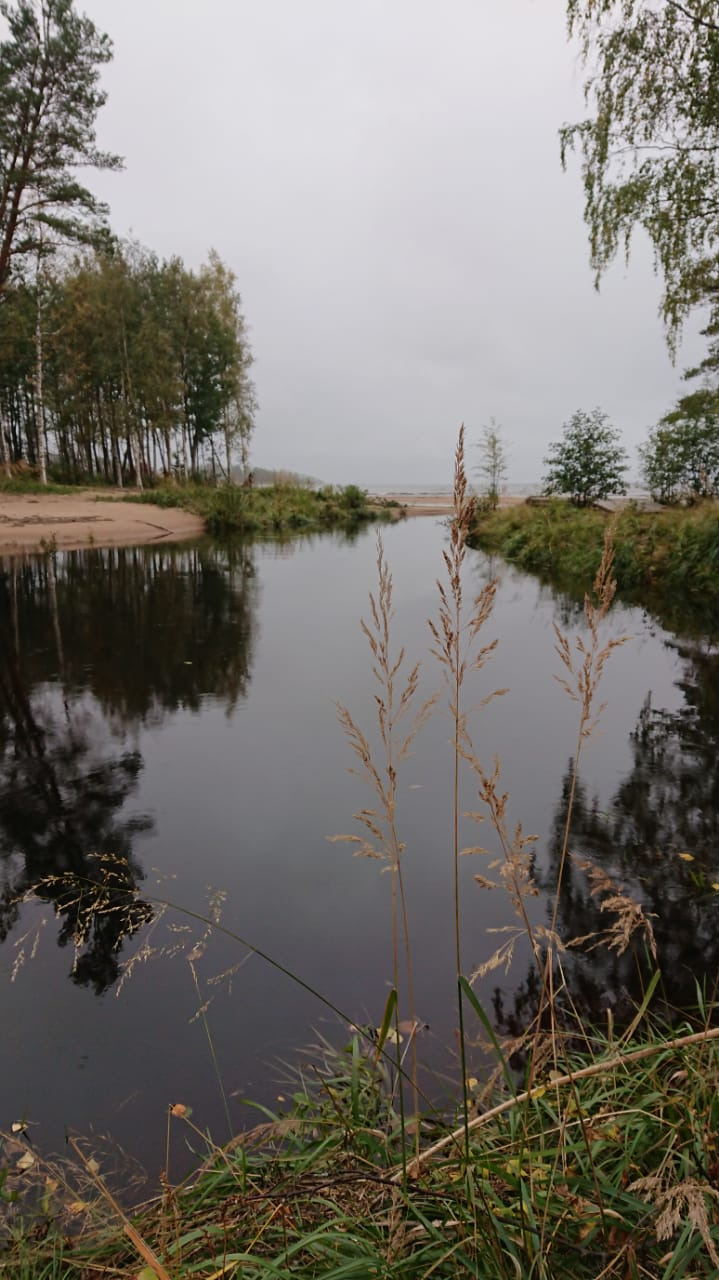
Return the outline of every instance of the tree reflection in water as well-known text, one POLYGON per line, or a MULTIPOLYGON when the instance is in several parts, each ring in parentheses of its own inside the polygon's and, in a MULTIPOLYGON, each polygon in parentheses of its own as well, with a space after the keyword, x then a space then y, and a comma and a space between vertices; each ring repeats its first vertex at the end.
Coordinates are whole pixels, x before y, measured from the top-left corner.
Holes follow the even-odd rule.
POLYGON ((208 694, 218 696, 230 712, 247 688, 251 661, 255 588, 252 553, 243 545, 221 551, 170 548, 93 550, 6 562, 0 569, 0 942, 6 939, 20 919, 23 903, 31 896, 51 904, 60 922, 58 943, 74 945, 72 980, 102 993, 118 979, 122 944, 153 918, 153 908, 138 892, 144 873, 133 853, 134 836, 152 827, 150 817, 125 812, 144 766, 136 735, 141 723, 158 723, 181 707, 196 710, 208 694))
MULTIPOLYGON (((711 995, 719 972, 719 770, 716 762, 719 733, 719 652, 709 643, 675 641, 685 666, 680 686, 685 703, 677 712, 654 707, 648 694, 631 737, 632 767, 605 810, 580 782, 576 790, 570 837, 571 858, 566 864, 560 894, 558 925, 563 940, 604 932, 608 923, 598 898, 593 895, 583 861, 604 871, 651 916, 657 947, 663 999, 668 1017, 697 1008, 698 986, 707 985, 711 995)), ((561 958, 568 998, 596 1025, 605 1025, 608 1008, 619 1022, 633 1016, 654 966, 640 943, 619 954, 603 945, 587 954, 569 951, 561 958)), ((495 994, 495 1012, 500 1029, 513 1036, 529 1024, 539 1005, 539 981, 532 969, 508 1002, 499 990, 495 994)), ((557 879, 573 769, 571 760, 564 775, 544 868, 537 867, 538 884, 551 897, 557 879)))

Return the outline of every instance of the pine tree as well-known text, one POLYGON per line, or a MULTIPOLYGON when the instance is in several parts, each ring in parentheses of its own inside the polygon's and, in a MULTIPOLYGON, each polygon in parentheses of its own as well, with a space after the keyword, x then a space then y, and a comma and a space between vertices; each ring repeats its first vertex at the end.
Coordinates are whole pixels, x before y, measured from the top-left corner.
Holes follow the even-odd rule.
POLYGON ((78 179, 77 168, 118 169, 121 159, 96 148, 95 121, 106 95, 99 87, 100 68, 111 58, 111 43, 88 18, 75 13, 72 0, 19 0, 14 7, 4 0, 0 12, 8 25, 9 35, 0 45, 0 296, 6 287, 16 258, 41 252, 53 238, 75 242, 95 239, 104 232, 106 209, 78 179))

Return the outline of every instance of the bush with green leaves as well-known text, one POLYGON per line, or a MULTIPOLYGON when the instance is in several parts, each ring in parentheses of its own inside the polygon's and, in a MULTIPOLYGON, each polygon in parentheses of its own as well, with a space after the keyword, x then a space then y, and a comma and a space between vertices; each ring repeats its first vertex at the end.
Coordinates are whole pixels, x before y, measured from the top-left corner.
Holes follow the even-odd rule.
POLYGON ((544 494, 567 494, 577 506, 586 506, 599 499, 627 492, 623 474, 627 471, 626 452, 621 444, 618 431, 612 427, 606 414, 598 407, 590 412, 577 410, 563 427, 563 439, 550 445, 549 452, 544 461, 547 469, 543 480, 544 494))

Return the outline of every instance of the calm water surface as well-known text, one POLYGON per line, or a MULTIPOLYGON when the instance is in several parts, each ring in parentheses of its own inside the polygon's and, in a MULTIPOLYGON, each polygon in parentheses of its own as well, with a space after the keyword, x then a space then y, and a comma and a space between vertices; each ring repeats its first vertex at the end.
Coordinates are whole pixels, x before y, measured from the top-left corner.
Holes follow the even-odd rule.
MULTIPOLYGON (((352 831, 352 814, 372 799, 347 768, 353 762, 335 715, 339 698, 371 733, 373 689, 366 644, 357 625, 376 581, 374 532, 281 543, 94 550, 0 563, 0 1010, 3 1025, 0 1129, 25 1116, 39 1145, 58 1149, 66 1128, 111 1135, 153 1172, 163 1163, 167 1103, 186 1102, 221 1141, 226 1125, 199 1006, 204 1005, 234 1124, 241 1125, 245 1096, 273 1105, 284 1089, 282 1065, 320 1035, 340 1044, 346 1032, 319 1002, 226 935, 204 939, 205 926, 180 911, 162 911, 160 899, 202 914, 220 913, 222 923, 293 970, 358 1022, 379 1022, 390 976, 389 880, 377 862, 352 858, 350 846, 327 843, 327 835, 352 831), (106 885, 102 901, 68 888, 67 873, 106 885)), ((695 977, 714 979, 718 959, 719 801, 716 761, 719 709, 718 653, 712 637, 687 627, 676 637, 641 609, 614 606, 606 633, 632 637, 612 658, 602 691, 609 705, 584 757, 572 847, 615 875, 653 909, 668 997, 679 1005, 692 1001, 695 977)), ((497 606, 484 640, 500 638, 496 655, 467 692, 471 704, 504 685, 510 690, 471 719, 479 752, 501 758, 512 818, 537 834, 536 873, 544 894, 551 891, 577 724, 576 707, 555 683, 554 623, 581 634, 578 606, 535 581, 472 552, 467 591, 500 572, 497 606)), ((449 722, 444 712, 430 722, 400 777, 401 811, 420 1015, 430 1026, 421 1044, 429 1066, 451 1075, 454 1039, 449 722)), ((395 582, 395 634, 411 661, 423 659, 423 691, 441 686, 441 674, 428 655, 427 617, 434 612, 445 530, 430 519, 391 526, 383 535, 395 582)), ((514 923, 509 904, 473 883, 481 864, 466 858, 463 868, 465 969, 471 971, 494 950, 498 938, 486 930, 514 923)), ((591 965, 568 961, 570 981, 589 1009, 627 1008, 638 987, 634 960, 597 953, 591 965)), ((477 989, 507 1031, 532 1007, 528 951, 519 946, 511 971, 490 976, 477 989)), ((561 903, 560 928, 572 935, 597 927, 600 919, 581 872, 571 871, 561 903)), ((547 897, 533 900, 534 919, 547 922, 547 897)), ((477 807, 468 779, 462 803, 477 807)))

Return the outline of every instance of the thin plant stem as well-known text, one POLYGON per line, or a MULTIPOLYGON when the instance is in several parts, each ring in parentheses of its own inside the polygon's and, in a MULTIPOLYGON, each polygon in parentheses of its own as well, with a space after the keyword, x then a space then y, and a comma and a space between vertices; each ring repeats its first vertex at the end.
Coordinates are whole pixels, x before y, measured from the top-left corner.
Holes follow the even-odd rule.
POLYGON ((195 965, 196 948, 188 958, 188 962, 199 1003, 199 1014, 207 1041, 215 1075, 222 1100, 228 1132, 228 1136, 231 1140, 233 1131, 228 1102, 222 1079, 218 1058, 206 1014, 206 1007, 203 998, 195 965))

